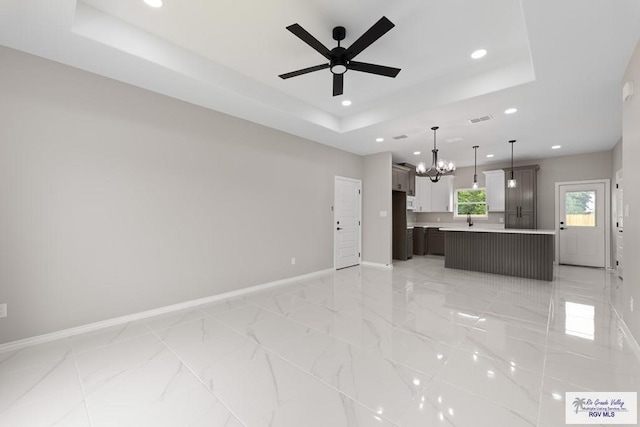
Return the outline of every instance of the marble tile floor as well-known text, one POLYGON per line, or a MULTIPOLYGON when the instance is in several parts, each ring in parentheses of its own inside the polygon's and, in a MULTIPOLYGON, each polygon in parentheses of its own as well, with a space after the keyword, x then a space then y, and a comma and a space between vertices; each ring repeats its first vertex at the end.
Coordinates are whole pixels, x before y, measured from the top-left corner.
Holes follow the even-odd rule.
POLYGON ((364 267, 355 267, 233 299, 0 354, 0 426, 16 427, 233 426, 269 427, 358 426, 527 426, 552 427, 564 425, 565 391, 640 391, 640 363, 622 332, 607 295, 616 278, 605 271, 562 266, 556 268, 556 281, 547 282, 445 269, 441 257, 418 257, 398 264, 390 271, 364 267))

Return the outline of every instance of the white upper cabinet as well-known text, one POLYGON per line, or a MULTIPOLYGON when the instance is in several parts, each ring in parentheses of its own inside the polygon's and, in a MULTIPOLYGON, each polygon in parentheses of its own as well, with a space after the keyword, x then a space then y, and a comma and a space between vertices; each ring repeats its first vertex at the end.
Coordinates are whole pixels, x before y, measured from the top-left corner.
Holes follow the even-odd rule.
POLYGON ((442 176, 439 182, 434 183, 427 177, 416 177, 416 203, 414 212, 452 212, 453 206, 453 182, 454 176, 450 175, 446 176, 442 176))
POLYGON ((431 212, 453 212, 453 182, 455 177, 452 175, 441 176, 439 183, 431 183, 431 212))
POLYGON ((505 212, 505 174, 504 170, 492 170, 490 171, 484 171, 486 183, 486 199, 488 212, 505 212))
POLYGON ((431 212, 431 186, 432 184, 429 178, 425 177, 416 177, 416 203, 415 207, 414 212, 431 212))

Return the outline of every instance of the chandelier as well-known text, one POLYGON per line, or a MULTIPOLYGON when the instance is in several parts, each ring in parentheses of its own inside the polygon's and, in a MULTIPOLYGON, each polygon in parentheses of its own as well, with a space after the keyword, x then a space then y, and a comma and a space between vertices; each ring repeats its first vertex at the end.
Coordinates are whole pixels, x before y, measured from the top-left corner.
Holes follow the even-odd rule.
POLYGON ((436 126, 431 128, 434 133, 434 141, 432 153, 432 164, 428 168, 424 162, 420 162, 416 168, 416 174, 419 176, 426 176, 434 183, 439 181, 442 175, 454 171, 456 168, 453 162, 442 159, 438 160, 438 150, 436 146, 436 131, 440 128, 436 126))

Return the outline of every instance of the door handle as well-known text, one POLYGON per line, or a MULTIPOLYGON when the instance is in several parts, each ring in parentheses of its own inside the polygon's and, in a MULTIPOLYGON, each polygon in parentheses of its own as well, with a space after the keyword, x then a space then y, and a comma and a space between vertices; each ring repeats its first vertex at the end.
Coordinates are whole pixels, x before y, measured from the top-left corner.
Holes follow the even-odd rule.
POLYGON ((560 227, 560 230, 564 230, 567 228, 564 227, 560 227))
POLYGON ((342 228, 341 227, 337 227, 337 230, 341 230, 342 228))

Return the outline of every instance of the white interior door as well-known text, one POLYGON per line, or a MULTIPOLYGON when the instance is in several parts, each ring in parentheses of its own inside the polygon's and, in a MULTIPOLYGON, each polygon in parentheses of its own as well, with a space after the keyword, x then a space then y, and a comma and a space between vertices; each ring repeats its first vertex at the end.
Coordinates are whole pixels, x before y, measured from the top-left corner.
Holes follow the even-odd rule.
POLYGON ((335 177, 334 227, 334 240, 335 268, 338 269, 360 264, 361 216, 361 181, 347 178, 335 177))
POLYGON ((597 267, 605 267, 605 255, 606 251, 605 242, 605 216, 605 183, 580 183, 578 184, 560 184, 559 189, 559 231, 558 235, 559 241, 559 263, 573 265, 597 267))

